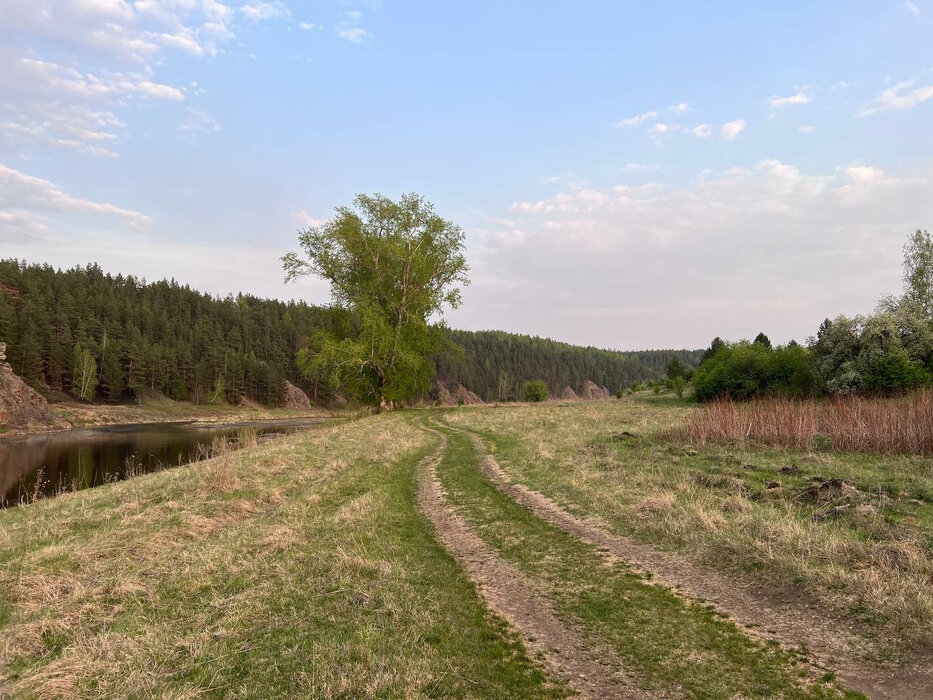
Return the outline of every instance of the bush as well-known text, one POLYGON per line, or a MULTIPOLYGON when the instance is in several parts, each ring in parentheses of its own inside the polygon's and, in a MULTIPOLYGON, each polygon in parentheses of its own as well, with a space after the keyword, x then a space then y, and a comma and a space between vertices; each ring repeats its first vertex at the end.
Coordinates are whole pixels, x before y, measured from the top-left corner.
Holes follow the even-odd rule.
POLYGON ((546 401, 549 397, 549 389, 547 384, 541 380, 533 380, 525 382, 523 393, 525 401, 532 402, 539 402, 546 401))
POLYGON ((687 383, 683 376, 678 376, 669 380, 667 384, 668 388, 676 394, 679 398, 683 398, 687 383))
POLYGON ((763 342, 742 341, 738 343, 724 343, 695 371, 693 379, 695 393, 698 401, 704 402, 727 396, 737 400, 746 400, 757 397, 775 395, 794 397, 814 396, 820 392, 821 384, 808 350, 795 343, 774 348, 763 342))

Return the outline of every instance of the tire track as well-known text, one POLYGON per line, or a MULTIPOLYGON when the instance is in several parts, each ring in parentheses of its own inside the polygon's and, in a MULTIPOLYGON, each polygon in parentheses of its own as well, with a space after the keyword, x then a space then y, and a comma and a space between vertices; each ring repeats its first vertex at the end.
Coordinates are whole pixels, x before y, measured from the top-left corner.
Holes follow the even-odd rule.
POLYGON ((524 575, 498 557, 470 528, 451 506, 437 475, 437 467, 446 452, 448 436, 423 424, 423 429, 438 436, 441 443, 432 454, 423 459, 418 468, 419 504, 434 527, 439 540, 464 569, 490 607, 519 632, 528 648, 541 654, 547 666, 580 696, 586 698, 642 698, 659 697, 640 690, 621 669, 622 665, 613 651, 597 647, 558 619, 543 598, 536 594, 524 575))
POLYGON ((906 668, 888 670, 868 667, 853 659, 853 650, 858 648, 857 637, 844 621, 832 615, 819 603, 804 596, 778 595, 761 585, 743 585, 717 572, 700 567, 680 555, 637 543, 623 536, 611 533, 592 520, 576 517, 546 496, 523 485, 512 483, 487 449, 481 437, 472 431, 452 427, 445 422, 446 428, 470 435, 480 456, 483 473, 504 494, 556 527, 599 549, 609 558, 622 560, 634 569, 651 575, 653 581, 669 587, 677 593, 712 604, 738 624, 745 626, 745 633, 765 639, 775 639, 789 648, 805 644, 807 651, 823 668, 832 669, 846 685, 871 697, 898 700, 933 696, 933 656, 906 668))

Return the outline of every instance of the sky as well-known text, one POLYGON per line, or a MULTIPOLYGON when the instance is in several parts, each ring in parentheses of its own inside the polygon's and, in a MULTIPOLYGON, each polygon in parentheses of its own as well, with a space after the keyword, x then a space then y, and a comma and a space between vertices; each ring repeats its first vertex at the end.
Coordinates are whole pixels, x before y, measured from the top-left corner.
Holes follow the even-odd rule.
POLYGON ((238 292, 327 303, 328 285, 312 278, 285 285, 279 257, 296 246, 297 230, 326 220, 357 193, 420 193, 465 230, 472 279, 461 308, 445 314, 449 326, 467 329, 494 328, 616 349, 705 347, 713 336, 740 340, 764 331, 776 342, 807 339, 825 317, 871 312, 880 296, 901 289, 901 245, 916 228, 933 228, 933 0, 765 2, 420 2, 400 0, 0 0, 0 255, 67 268, 96 261, 107 271, 154 279, 171 278, 217 295, 238 292))

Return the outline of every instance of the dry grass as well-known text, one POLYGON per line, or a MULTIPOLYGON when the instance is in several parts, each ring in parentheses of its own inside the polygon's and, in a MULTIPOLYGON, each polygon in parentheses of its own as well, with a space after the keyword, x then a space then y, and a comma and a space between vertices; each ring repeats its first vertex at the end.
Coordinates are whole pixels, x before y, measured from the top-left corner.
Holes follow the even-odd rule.
POLYGON ((933 390, 928 389, 893 398, 870 398, 852 397, 821 401, 806 401, 783 399, 762 400, 741 404, 726 400, 711 402, 689 416, 685 422, 684 430, 689 439, 702 446, 713 441, 739 443, 750 440, 797 449, 812 449, 815 445, 835 450, 884 454, 906 454, 933 455, 933 390))
POLYGON ((448 672, 494 685, 495 694, 529 675, 528 663, 511 639, 486 619, 474 592, 433 542, 414 506, 413 471, 431 440, 400 415, 388 415, 284 437, 273 442, 234 451, 227 442, 212 445, 210 458, 198 463, 0 511, 0 697, 200 697, 204 695, 350 697, 416 697, 434 693, 464 696, 466 682, 448 672))
POLYGON ((554 405, 465 409, 447 414, 450 423, 478 431, 489 439, 500 463, 513 479, 547 495, 577 515, 594 516, 622 534, 690 553, 705 564, 789 591, 799 586, 850 618, 876 656, 895 655, 913 645, 933 642, 933 466, 928 458, 776 449, 746 441, 693 445, 678 438, 678 428, 704 410, 662 398, 624 400, 562 406, 554 405))

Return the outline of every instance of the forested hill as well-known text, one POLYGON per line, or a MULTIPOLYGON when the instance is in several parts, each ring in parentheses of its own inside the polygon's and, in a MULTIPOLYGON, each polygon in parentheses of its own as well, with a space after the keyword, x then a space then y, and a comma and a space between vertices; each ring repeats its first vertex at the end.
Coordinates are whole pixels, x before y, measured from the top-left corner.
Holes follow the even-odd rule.
MULTIPOLYGON (((14 371, 41 390, 57 390, 86 400, 123 401, 150 393, 199 402, 221 399, 233 402, 248 398, 275 406, 283 401, 283 382, 287 378, 314 394, 315 388, 300 378, 294 357, 314 330, 326 328, 339 335, 352 332, 346 312, 331 308, 256 298, 248 295, 213 297, 172 281, 147 282, 137 277, 106 274, 96 265, 62 271, 47 266, 0 260, 0 341, 8 344, 7 357, 14 371)), ((555 392, 567 385, 577 389, 586 378, 613 390, 662 375, 673 351, 622 353, 581 347, 508 333, 450 331, 454 341, 465 348, 460 355, 437 358, 438 376, 450 383, 460 383, 486 399, 506 399, 519 395, 519 388, 526 379, 545 379, 555 392)), ((691 367, 699 360, 696 352, 676 352, 691 367)))
POLYGON ((463 348, 462 353, 442 357, 437 360, 438 378, 447 384, 462 384, 485 400, 506 400, 521 396, 521 387, 527 379, 543 379, 549 386, 552 394, 557 395, 568 386, 578 393, 587 379, 614 392, 635 383, 664 377, 668 362, 676 355, 688 367, 698 366, 703 350, 653 350, 626 352, 578 346, 543 338, 500 331, 481 331, 475 332, 451 330, 450 334, 455 343, 463 348))

